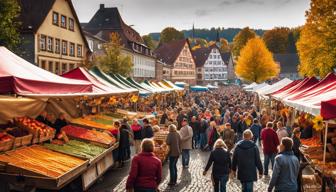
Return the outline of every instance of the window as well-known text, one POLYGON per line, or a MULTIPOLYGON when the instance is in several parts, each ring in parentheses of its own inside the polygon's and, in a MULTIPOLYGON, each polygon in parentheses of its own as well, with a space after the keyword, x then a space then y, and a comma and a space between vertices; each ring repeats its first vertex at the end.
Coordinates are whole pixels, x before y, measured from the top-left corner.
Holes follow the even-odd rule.
POLYGON ((52 52, 53 52, 53 38, 51 37, 47 37, 47 51, 52 52))
POLYGON ((77 57, 82 57, 82 45, 77 45, 77 57))
POLYGON ((67 70, 67 64, 66 63, 62 63, 62 69, 61 70, 63 75, 67 70))
POLYGON ((55 62, 55 73, 58 74, 59 74, 60 70, 59 69, 59 62, 55 62))
POLYGON ((46 69, 46 61, 44 60, 41 61, 41 66, 39 66, 43 69, 46 69))
POLYGON ((62 53, 63 55, 67 55, 68 54, 67 51, 67 41, 62 41, 62 53))
POLYGON ((75 44, 74 43, 70 43, 69 50, 70 48, 69 52, 70 57, 71 56, 75 56, 75 44))
POLYGON ((40 35, 40 50, 45 50, 46 48, 46 36, 44 35, 40 35))
POLYGON ((48 70, 51 72, 55 71, 53 69, 53 63, 54 62, 50 61, 48 63, 48 70))
POLYGON ((53 12, 52 21, 53 24, 58 26, 59 24, 59 14, 57 12, 53 12))
POLYGON ((61 27, 63 28, 67 28, 67 21, 65 20, 67 20, 66 16, 62 15, 61 16, 61 27))
POLYGON ((55 39, 55 53, 60 53, 60 39, 55 39))
POLYGON ((71 70, 75 68, 75 64, 71 63, 69 66, 69 70, 71 70))
POLYGON ((69 19, 69 30, 74 31, 74 19, 70 18, 69 19))

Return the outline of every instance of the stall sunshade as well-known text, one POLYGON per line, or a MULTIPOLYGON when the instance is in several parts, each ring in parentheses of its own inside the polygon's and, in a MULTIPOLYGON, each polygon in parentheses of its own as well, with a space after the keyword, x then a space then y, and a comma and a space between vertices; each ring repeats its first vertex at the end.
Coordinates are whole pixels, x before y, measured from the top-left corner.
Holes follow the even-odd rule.
POLYGON ((161 80, 163 81, 169 85, 175 90, 179 91, 183 91, 185 89, 176 85, 170 81, 166 80, 161 80))
POLYGON ((293 87, 294 86, 295 86, 301 82, 302 81, 304 80, 296 80, 294 81, 280 89, 276 91, 268 93, 268 95, 272 95, 279 94, 293 87))
POLYGON ((310 77, 312 78, 307 78, 302 81, 294 86, 278 94, 273 94, 272 96, 277 99, 281 100, 293 94, 293 93, 302 91, 318 83, 318 80, 314 77, 310 77))
POLYGON ((132 78, 130 77, 128 77, 125 79, 139 89, 142 89, 147 91, 152 92, 151 90, 144 87, 137 82, 132 78))
POLYGON ((279 90, 291 83, 293 82, 293 81, 287 78, 285 78, 267 87, 265 87, 256 91, 258 94, 264 96, 271 93, 279 90))
POLYGON ((197 85, 195 86, 190 86, 190 90, 196 92, 198 92, 208 91, 210 90, 206 87, 197 85))
POLYGON ((93 76, 85 69, 80 67, 77 68, 62 75, 63 77, 67 77, 67 78, 84 80, 88 81, 92 83, 94 87, 94 93, 99 94, 107 95, 114 94, 118 94, 134 92, 133 90, 129 91, 127 90, 123 90, 114 86, 103 80, 93 76))
POLYGON ((87 81, 75 80, 64 78, 40 68, 32 64, 16 55, 4 47, 0 47, 0 93, 6 94, 7 93, 15 93, 20 95, 41 96, 43 95, 56 96, 60 94, 64 94, 85 93, 92 92, 92 84, 87 81))
POLYGON ((323 118, 323 119, 327 120, 331 119, 335 119, 336 117, 336 98, 334 99, 333 99, 326 101, 322 101, 321 104, 321 111, 320 113, 323 118))

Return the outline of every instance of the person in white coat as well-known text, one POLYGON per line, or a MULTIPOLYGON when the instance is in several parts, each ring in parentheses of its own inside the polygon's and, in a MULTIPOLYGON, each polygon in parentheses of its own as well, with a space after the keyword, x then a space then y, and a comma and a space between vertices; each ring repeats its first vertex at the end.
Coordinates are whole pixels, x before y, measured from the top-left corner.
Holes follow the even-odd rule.
POLYGON ((188 122, 186 118, 184 118, 182 122, 182 127, 180 130, 181 141, 182 157, 182 162, 183 168, 188 168, 189 166, 190 155, 190 151, 192 148, 192 142, 193 132, 192 128, 188 125, 188 122))

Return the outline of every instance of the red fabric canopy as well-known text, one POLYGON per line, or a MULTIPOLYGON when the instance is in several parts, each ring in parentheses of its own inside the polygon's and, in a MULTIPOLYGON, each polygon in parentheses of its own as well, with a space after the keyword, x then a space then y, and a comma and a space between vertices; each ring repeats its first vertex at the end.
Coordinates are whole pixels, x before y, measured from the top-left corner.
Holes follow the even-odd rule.
POLYGON ((300 92, 314 85, 319 82, 315 77, 310 77, 312 78, 307 78, 302 81, 294 86, 282 92, 277 94, 273 94, 272 96, 276 98, 281 99, 291 96, 292 94, 300 92))
POLYGON ((300 92, 298 92, 292 96, 288 97, 287 99, 291 100, 295 100, 307 97, 310 97, 315 95, 325 93, 323 92, 329 91, 336 88, 336 75, 332 73, 329 74, 319 82, 312 86, 300 92))
POLYGON ((79 67, 73 70, 66 73, 61 76, 72 79, 83 80, 91 82, 93 85, 93 92, 99 94, 110 94, 127 93, 134 92, 134 90, 129 90, 131 91, 121 89, 101 79, 98 79, 90 74, 86 69, 79 67))
POLYGON ((331 99, 333 100, 326 101, 322 101, 321 104, 321 111, 320 113, 323 118, 323 119, 327 120, 331 119, 335 119, 336 117, 336 99, 331 99))
POLYGON ((11 93, 15 93, 21 95, 43 95, 41 94, 49 95, 66 94, 81 93, 92 92, 92 85, 90 82, 77 80, 72 80, 65 78, 59 76, 49 72, 34 65, 26 61, 13 53, 4 47, 0 47, 0 93, 4 94, 11 93))
POLYGON ((296 85, 302 81, 303 80, 296 80, 294 81, 282 88, 272 93, 269 94, 272 95, 273 95, 281 93, 296 85))

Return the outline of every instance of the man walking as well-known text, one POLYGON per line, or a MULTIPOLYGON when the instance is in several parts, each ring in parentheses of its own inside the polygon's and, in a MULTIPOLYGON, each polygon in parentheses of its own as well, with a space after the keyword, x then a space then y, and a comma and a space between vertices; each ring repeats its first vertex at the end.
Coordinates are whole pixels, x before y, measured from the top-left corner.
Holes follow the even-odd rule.
POLYGON ((258 140, 260 146, 260 137, 261 127, 259 123, 258 119, 254 119, 250 129, 252 131, 253 135, 253 140, 255 144, 257 141, 258 140))
POLYGON ((299 161, 292 150, 293 142, 293 140, 287 137, 283 137, 281 141, 280 149, 280 153, 276 156, 275 161, 274 167, 271 180, 268 189, 269 192, 271 192, 274 187, 276 192, 296 192, 298 189, 297 180, 299 169, 300 166, 299 161))
POLYGON ((182 158, 182 162, 183 168, 188 168, 189 166, 190 155, 190 151, 192 148, 192 142, 193 132, 192 128, 188 125, 188 122, 186 118, 184 118, 182 122, 182 127, 180 131, 181 140, 182 158))
POLYGON ((240 181, 242 185, 242 192, 253 192, 253 182, 258 180, 257 179, 257 169, 259 172, 259 178, 261 178, 262 177, 263 169, 258 148, 256 144, 252 141, 253 135, 251 131, 246 129, 243 133, 243 140, 239 142, 234 150, 232 162, 232 169, 234 173, 235 174, 238 168, 238 178, 240 181))
POLYGON ((199 144, 199 135, 200 127, 201 125, 199 121, 196 117, 197 116, 193 116, 191 119, 190 127, 191 125, 193 132, 193 139, 192 137, 193 142, 192 145, 193 149, 197 148, 199 144))
POLYGON ((264 175, 266 176, 268 175, 268 171, 270 160, 271 162, 272 168, 273 170, 274 160, 274 159, 278 151, 277 152, 277 147, 279 144, 278 136, 277 135, 273 128, 273 124, 272 122, 268 122, 266 126, 261 132, 262 147, 264 155, 264 175))

